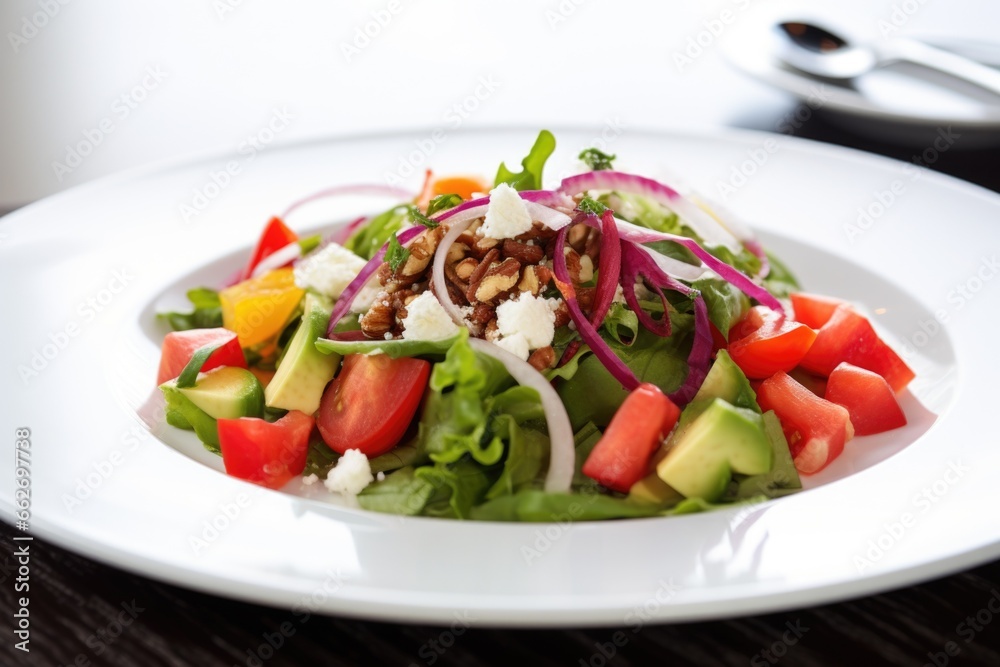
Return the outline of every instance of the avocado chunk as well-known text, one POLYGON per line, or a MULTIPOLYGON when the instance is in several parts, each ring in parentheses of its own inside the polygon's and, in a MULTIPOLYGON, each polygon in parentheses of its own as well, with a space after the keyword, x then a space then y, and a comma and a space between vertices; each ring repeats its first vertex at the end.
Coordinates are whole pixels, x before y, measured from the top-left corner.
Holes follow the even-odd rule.
POLYGON ((216 420, 224 418, 259 417, 263 414, 264 393, 260 383, 251 371, 236 367, 220 367, 199 375, 194 387, 178 388, 176 378, 159 386, 166 399, 166 421, 179 428, 193 429, 209 450, 219 452, 219 445, 216 420))
POLYGON ((695 396, 694 401, 711 398, 721 398, 736 407, 748 409, 760 413, 760 409, 756 399, 756 395, 744 373, 733 361, 727 351, 719 350, 716 360, 695 396))
POLYGON ((701 413, 686 424, 680 424, 669 444, 670 449, 656 468, 657 475, 667 484, 688 498, 699 498, 709 501, 717 500, 725 491, 734 472, 749 475, 758 475, 770 472, 772 461, 772 446, 765 432, 761 415, 749 409, 737 407, 720 398, 713 398, 709 403, 700 402, 692 403, 685 411, 693 407, 701 413))
POLYGON ((769 411, 763 414, 763 420, 765 432, 771 444, 773 455, 773 465, 770 471, 764 474, 747 477, 739 481, 736 493, 736 499, 744 499, 762 495, 773 498, 796 492, 802 488, 800 477, 794 465, 786 439, 780 423, 774 411, 769 411))
POLYGON ((331 303, 325 298, 309 292, 305 298, 304 312, 300 324, 285 350, 273 378, 265 390, 265 399, 267 407, 301 411, 307 414, 312 414, 318 411, 324 388, 333 379, 342 357, 335 353, 328 354, 316 348, 315 343, 318 339, 325 336, 332 309, 331 303))
POLYGON ((665 457, 669 451, 668 447, 664 444, 654 455, 650 463, 651 472, 631 486, 627 499, 646 504, 651 504, 664 509, 671 507, 684 500, 684 496, 660 479, 656 472, 656 467, 665 457))

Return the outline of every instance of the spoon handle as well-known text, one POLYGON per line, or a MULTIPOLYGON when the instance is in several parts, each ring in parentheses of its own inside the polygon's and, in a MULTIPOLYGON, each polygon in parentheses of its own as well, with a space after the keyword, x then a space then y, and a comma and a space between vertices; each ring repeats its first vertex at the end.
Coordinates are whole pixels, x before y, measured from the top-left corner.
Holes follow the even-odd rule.
POLYGON ((903 61, 912 63, 953 76, 1000 96, 1000 71, 956 54, 929 45, 919 41, 899 38, 885 44, 879 51, 880 59, 903 61))

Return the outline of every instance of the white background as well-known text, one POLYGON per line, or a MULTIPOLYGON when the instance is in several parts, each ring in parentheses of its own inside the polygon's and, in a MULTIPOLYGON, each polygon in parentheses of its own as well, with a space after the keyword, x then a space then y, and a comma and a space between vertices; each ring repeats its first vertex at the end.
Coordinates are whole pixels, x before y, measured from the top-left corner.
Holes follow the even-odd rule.
MULTIPOLYGON (((270 145, 324 135, 342 135, 399 129, 514 124, 535 127, 557 124, 601 128, 609 124, 632 128, 679 128, 730 125, 770 129, 790 104, 786 97, 738 73, 724 61, 721 47, 728 35, 762 13, 791 17, 804 15, 784 2, 743 0, 664 2, 569 0, 487 2, 384 0, 345 3, 314 0, 68 0, 3 0, 0 15, 0 209, 12 207, 124 168, 204 151, 234 152, 266 127, 277 109, 292 116, 270 145), (74 168, 69 152, 90 136, 101 140, 74 168), (676 55, 695 54, 691 62, 679 66, 676 55), (146 75, 150 69, 161 72, 160 82, 146 75)), ((991 40, 1000 21, 1000 3, 974 1, 840 0, 809 3, 808 14, 859 38, 878 38, 880 21, 896 22, 902 33, 991 40)), ((507 158, 518 158, 525 147, 516 146, 507 158)))

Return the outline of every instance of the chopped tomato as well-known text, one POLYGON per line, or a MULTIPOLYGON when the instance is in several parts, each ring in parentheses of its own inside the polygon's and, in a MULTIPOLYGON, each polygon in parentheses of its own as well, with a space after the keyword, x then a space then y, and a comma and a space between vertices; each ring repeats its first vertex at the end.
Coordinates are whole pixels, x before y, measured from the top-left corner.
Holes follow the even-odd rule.
POLYGON ((796 292, 789 295, 793 307, 794 319, 814 329, 818 329, 828 322, 837 307, 845 303, 844 301, 830 297, 806 293, 796 292))
POLYGON ((763 306, 755 306, 729 332, 729 353, 732 359, 749 378, 765 379, 780 371, 789 371, 799 364, 816 338, 816 332, 809 327, 791 320, 780 313, 763 306))
POLYGON ((272 341, 277 338, 296 310, 305 292, 295 285, 292 268, 282 268, 267 272, 261 276, 240 282, 219 292, 224 327, 237 333, 242 347, 248 348, 272 341))
POLYGON ((788 372, 790 377, 820 397, 825 397, 827 386, 827 379, 807 372, 800 368, 796 368, 788 372))
POLYGON ((161 358, 157 376, 157 385, 179 376, 197 350, 209 344, 221 344, 208 358, 201 369, 204 373, 220 366, 235 366, 247 369, 247 363, 236 334, 226 328, 212 328, 172 332, 166 335, 162 347, 161 358))
POLYGON ((721 349, 726 349, 728 345, 728 342, 726 338, 715 325, 710 323, 710 330, 712 337, 713 347, 712 351, 713 357, 721 349))
POLYGON ((837 365, 845 361, 856 366, 872 371, 882 376, 897 394, 902 391, 915 376, 913 372, 906 364, 877 334, 868 320, 854 310, 847 303, 837 307, 829 321, 822 326, 814 343, 800 363, 805 370, 828 377, 837 365))
POLYGON ((255 267, 266 257, 298 240, 297 234, 286 226, 280 218, 272 217, 266 225, 260 237, 247 265, 244 270, 242 276, 244 280, 250 278, 255 267))
POLYGON ((436 179, 433 184, 433 195, 437 196, 445 194, 457 194, 465 200, 470 200, 475 193, 485 193, 489 191, 489 186, 480 178, 469 176, 453 176, 436 179))
POLYGON ((816 473, 824 468, 842 453, 846 441, 853 437, 853 427, 846 409, 817 396, 782 371, 762 382, 758 391, 758 402, 763 411, 775 410, 788 440, 796 469, 805 474, 816 473))
POLYGON ((605 432, 588 457, 582 468, 582 472, 606 487, 626 494, 630 487, 646 475, 651 457, 678 421, 680 410, 655 384, 643 383, 630 393, 615 414, 605 432))
POLYGON ((281 488, 292 478, 302 474, 306 463, 310 435, 314 422, 313 417, 302 412, 293 410, 272 424, 259 418, 218 419, 219 442, 226 472, 231 475, 273 489, 281 488))
POLYGON ((906 425, 907 421, 892 389, 884 378, 874 372, 857 367, 845 362, 838 365, 830 375, 825 396, 827 400, 844 407, 848 410, 856 434, 861 435, 876 434, 906 425))
POLYGON ((415 415, 428 382, 431 366, 429 362, 413 358, 392 359, 385 355, 350 354, 346 356, 340 373, 328 386, 324 392, 317 415, 317 423, 323 439, 331 449, 342 454, 349 449, 358 449, 370 458, 383 454, 397 445, 415 415))

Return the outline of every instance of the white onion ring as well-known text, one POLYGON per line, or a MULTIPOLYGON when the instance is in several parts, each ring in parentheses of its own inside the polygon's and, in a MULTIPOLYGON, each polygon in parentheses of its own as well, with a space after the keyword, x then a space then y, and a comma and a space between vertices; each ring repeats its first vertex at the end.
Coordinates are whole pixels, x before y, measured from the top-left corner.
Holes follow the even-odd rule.
POLYGON ((570 493, 576 462, 576 457, 573 431, 564 405, 556 392, 546 378, 528 363, 492 343, 481 339, 470 337, 468 342, 473 349, 497 360, 503 365, 518 384, 535 389, 539 394, 544 412, 550 440, 550 460, 545 482, 545 491, 556 493, 570 493))
POLYGON ((250 278, 256 278, 272 270, 280 268, 298 259, 302 256, 301 247, 298 242, 294 241, 262 259, 255 267, 251 273, 250 278))

